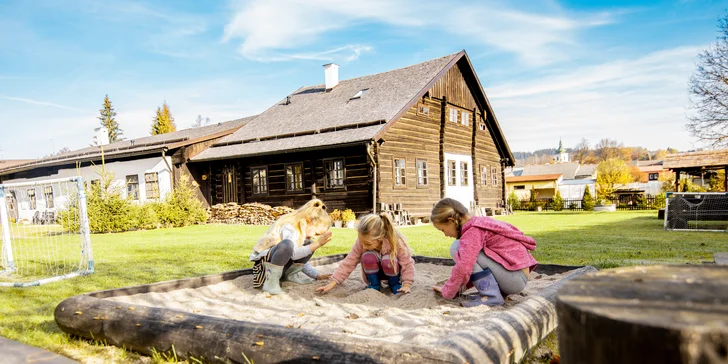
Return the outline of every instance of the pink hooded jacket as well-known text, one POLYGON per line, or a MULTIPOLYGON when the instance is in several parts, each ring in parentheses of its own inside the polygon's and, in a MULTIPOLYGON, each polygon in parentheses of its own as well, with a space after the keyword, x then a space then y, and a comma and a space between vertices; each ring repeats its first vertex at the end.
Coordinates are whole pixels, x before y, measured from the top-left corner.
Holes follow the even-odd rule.
POLYGON ((456 263, 452 270, 450 278, 442 288, 442 296, 451 300, 456 296, 460 288, 467 284, 478 256, 481 251, 488 257, 500 264, 508 270, 513 271, 525 268, 534 269, 537 263, 528 250, 535 250, 536 244, 534 239, 525 235, 513 225, 484 216, 473 217, 463 226, 459 245, 455 259, 456 263))
MULTIPOLYGON (((345 281, 360 262, 362 254, 365 252, 363 245, 357 239, 353 247, 344 260, 342 260, 339 266, 332 275, 331 279, 337 282, 337 284, 341 284, 345 281)), ((403 284, 412 284, 415 276, 414 260, 411 255, 410 249, 405 244, 401 242, 398 247, 397 254, 397 261, 391 263, 398 263, 398 272, 400 275, 400 279, 403 284)), ((391 253, 392 247, 388 239, 384 239, 380 252, 382 256, 391 253)), ((362 277, 364 282, 368 282, 364 273, 362 270, 362 277)))

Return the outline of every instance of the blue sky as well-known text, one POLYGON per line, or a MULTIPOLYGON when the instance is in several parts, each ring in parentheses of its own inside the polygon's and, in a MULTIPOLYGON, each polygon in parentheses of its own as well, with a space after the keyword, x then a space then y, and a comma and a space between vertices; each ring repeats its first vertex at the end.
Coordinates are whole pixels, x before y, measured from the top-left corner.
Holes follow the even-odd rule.
POLYGON ((684 130, 688 103, 687 83, 695 67, 695 55, 715 41, 717 19, 725 14, 728 1, 642 1, 408 1, 369 0, 363 1, 302 0, 224 1, 0 0, 0 148, 5 159, 36 158, 64 147, 78 149, 90 144, 104 95, 108 94, 118 113, 117 119, 128 139, 148 135, 155 109, 166 99, 180 129, 189 127, 199 113, 215 122, 257 114, 302 85, 323 84, 323 63, 338 62, 341 80, 402 67, 466 49, 469 54, 513 151, 526 151, 557 146, 560 137, 566 146, 574 146, 584 137, 594 143, 606 137, 653 149, 672 147, 684 150, 700 147, 684 130))

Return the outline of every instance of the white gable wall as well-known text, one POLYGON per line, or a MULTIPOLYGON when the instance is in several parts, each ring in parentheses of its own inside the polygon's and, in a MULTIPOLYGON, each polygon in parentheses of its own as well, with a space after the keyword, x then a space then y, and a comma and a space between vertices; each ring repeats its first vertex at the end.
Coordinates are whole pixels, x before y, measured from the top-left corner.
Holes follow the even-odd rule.
MULTIPOLYGON (((160 199, 164 198, 172 189, 171 173, 167 168, 167 162, 171 166, 171 157, 166 157, 166 164, 160 156, 129 161, 105 163, 106 170, 113 175, 112 186, 119 186, 126 197, 126 175, 137 175, 139 183, 139 203, 157 199, 147 199, 144 173, 158 173, 158 179, 160 199)), ((18 219, 26 219, 30 221, 37 211, 56 211, 63 208, 66 204, 66 196, 58 195, 54 192, 54 200, 55 208, 47 209, 42 185, 35 188, 36 200, 36 209, 30 209, 30 202, 26 194, 22 192, 31 188, 19 188, 16 194, 18 205, 18 219)), ((79 169, 73 168, 60 169, 57 173, 47 176, 32 178, 23 178, 4 180, 2 183, 32 182, 76 176, 80 175, 86 183, 100 178, 99 174, 101 169, 101 165, 91 166, 86 165, 79 169)))

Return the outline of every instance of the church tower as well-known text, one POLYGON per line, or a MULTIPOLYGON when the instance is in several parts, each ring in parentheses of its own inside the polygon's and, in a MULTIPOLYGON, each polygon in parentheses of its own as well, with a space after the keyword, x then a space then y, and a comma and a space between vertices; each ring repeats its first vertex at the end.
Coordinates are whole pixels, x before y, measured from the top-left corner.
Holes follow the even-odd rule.
POLYGON ((560 138, 559 145, 558 150, 557 150, 555 155, 554 156, 555 163, 565 163, 570 161, 569 159, 569 155, 563 147, 562 141, 560 138))

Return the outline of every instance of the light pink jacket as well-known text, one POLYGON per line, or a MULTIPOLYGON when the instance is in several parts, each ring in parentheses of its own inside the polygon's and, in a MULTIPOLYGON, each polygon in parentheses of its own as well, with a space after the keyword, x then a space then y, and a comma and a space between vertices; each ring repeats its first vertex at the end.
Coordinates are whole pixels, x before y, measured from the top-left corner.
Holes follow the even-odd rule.
POLYGON ((531 271, 538 263, 528 251, 536 249, 536 243, 534 239, 525 235, 514 226, 508 223, 484 216, 473 217, 463 226, 459 245, 455 259, 456 263, 452 270, 450 278, 442 288, 442 296, 451 300, 456 296, 460 288, 467 284, 478 256, 481 251, 488 257, 500 264, 509 271, 519 270, 528 267, 531 271))
MULTIPOLYGON (((331 278, 339 284, 341 284, 345 281, 360 262, 362 254, 365 252, 363 245, 357 239, 351 250, 333 274, 331 278)), ((412 284, 415 276, 414 258, 413 260, 410 250, 405 243, 400 241, 397 252, 397 261, 392 261, 392 263, 398 263, 398 272, 400 275, 400 279, 403 284, 412 284)), ((391 253, 392 247, 387 239, 384 239, 380 253, 382 256, 391 253)), ((367 281, 364 273, 362 270, 362 277, 364 282, 367 281)))

